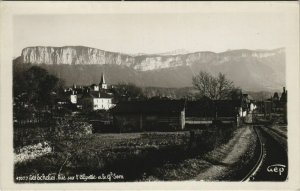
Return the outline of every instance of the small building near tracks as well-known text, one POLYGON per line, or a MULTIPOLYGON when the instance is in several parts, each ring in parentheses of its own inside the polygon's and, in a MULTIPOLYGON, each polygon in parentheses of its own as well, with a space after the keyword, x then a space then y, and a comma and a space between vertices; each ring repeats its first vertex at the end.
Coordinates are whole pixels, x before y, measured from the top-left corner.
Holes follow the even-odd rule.
POLYGON ((192 101, 188 101, 186 102, 185 113, 185 127, 189 128, 189 127, 193 128, 194 127, 198 128, 199 127, 206 127, 216 123, 227 124, 234 124, 238 125, 239 121, 239 111, 241 106, 241 102, 237 100, 220 100, 200 99, 202 100, 192 101))
POLYGON ((198 127, 203 127, 208 126, 212 124, 215 118, 215 111, 216 109, 212 100, 208 99, 200 99, 202 100, 192 101, 188 101, 186 102, 185 113, 186 111, 185 120, 186 126, 187 128, 198 127))
POLYGON ((130 101, 118 103, 117 106, 112 109, 114 125, 120 132, 145 131, 171 131, 180 130, 184 129, 185 123, 185 100, 148 100, 146 101, 130 101))

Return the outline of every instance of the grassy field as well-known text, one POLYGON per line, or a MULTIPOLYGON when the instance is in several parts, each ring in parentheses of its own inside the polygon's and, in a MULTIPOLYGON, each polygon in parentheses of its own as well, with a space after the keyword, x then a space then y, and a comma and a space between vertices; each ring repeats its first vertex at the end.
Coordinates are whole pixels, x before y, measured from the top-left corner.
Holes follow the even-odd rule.
POLYGON ((79 139, 63 139, 55 144, 53 148, 54 152, 38 158, 15 165, 15 177, 19 176, 30 175, 34 173, 45 174, 53 173, 56 174, 62 174, 68 176, 79 174, 90 174, 99 175, 113 172, 124 176, 123 181, 140 181, 145 179, 145 174, 150 175, 153 169, 161 167, 166 164, 175 164, 193 156, 200 155, 213 149, 217 146, 229 140, 232 136, 233 128, 214 128, 207 130, 198 130, 191 134, 189 131, 173 132, 162 132, 110 134, 93 134, 82 137, 79 139))

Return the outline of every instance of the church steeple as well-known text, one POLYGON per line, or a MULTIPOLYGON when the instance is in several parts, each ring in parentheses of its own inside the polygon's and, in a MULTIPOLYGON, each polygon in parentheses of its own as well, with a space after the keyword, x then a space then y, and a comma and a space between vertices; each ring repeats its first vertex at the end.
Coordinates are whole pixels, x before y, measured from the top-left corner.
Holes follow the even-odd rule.
POLYGON ((105 78, 104 73, 102 73, 101 80, 99 84, 99 86, 103 89, 107 89, 107 85, 105 81, 105 78))
POLYGON ((102 73, 100 84, 101 86, 101 84, 105 84, 105 80, 104 73, 102 73))

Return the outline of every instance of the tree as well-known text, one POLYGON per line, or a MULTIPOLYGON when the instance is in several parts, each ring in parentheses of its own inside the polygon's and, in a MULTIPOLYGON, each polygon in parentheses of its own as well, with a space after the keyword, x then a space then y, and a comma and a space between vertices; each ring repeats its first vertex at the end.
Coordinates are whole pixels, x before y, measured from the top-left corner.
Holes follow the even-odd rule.
POLYGON ((21 95, 25 98, 27 102, 35 106, 41 107, 53 104, 53 97, 52 93, 55 93, 63 88, 63 82, 55 76, 48 73, 47 70, 37 66, 33 66, 22 73, 20 73, 16 76, 14 76, 14 97, 20 97, 21 95))
POLYGON ((275 92, 273 96, 273 100, 278 101, 279 100, 279 96, 277 92, 275 92))
POLYGON ((120 101, 121 100, 131 100, 144 99, 145 96, 144 95, 142 89, 134 84, 130 83, 118 83, 120 84, 116 85, 113 91, 114 91, 115 98, 120 101))
POLYGON ((232 100, 241 100, 242 98, 242 90, 238 88, 235 88, 230 91, 230 95, 232 100))
POLYGON ((235 88, 232 81, 228 80, 224 74, 220 73, 219 73, 217 77, 215 77, 210 74, 206 72, 200 71, 198 75, 194 76, 192 80, 194 88, 198 90, 199 92, 199 96, 201 97, 205 96, 213 100, 228 99, 232 98, 232 93, 235 88))

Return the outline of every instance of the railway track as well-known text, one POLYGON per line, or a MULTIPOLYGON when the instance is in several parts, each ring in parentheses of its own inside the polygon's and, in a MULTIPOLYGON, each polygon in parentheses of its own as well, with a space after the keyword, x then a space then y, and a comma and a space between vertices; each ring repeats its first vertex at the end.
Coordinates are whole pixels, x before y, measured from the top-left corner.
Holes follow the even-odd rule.
POLYGON ((257 130, 257 127, 254 126, 253 128, 258 139, 259 145, 259 155, 258 159, 255 164, 242 180, 243 181, 250 181, 255 175, 259 169, 262 164, 263 160, 264 152, 265 154, 264 143, 263 145, 262 140, 257 130))
POLYGON ((259 126, 253 126, 254 130, 258 138, 259 150, 259 155, 255 164, 251 169, 242 179, 242 181, 284 181, 287 179, 288 171, 288 160, 287 151, 285 147, 277 140, 272 136, 272 134, 265 129, 259 126))

